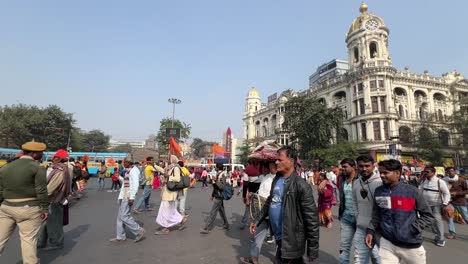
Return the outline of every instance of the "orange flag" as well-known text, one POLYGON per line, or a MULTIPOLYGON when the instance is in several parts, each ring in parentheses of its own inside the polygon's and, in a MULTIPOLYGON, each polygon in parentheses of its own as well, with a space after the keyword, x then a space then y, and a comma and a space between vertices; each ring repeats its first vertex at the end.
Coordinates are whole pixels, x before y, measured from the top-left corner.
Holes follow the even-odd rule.
POLYGON ((177 143, 173 137, 170 137, 169 146, 169 148, 170 152, 178 157, 181 157, 182 155, 182 149, 178 143, 177 143))
POLYGON ((223 147, 218 145, 219 144, 214 144, 213 147, 213 153, 216 154, 222 154, 226 153, 226 152, 223 147))
POLYGON ((107 162, 110 166, 115 167, 116 165, 116 164, 113 158, 109 158, 107 161, 107 162))

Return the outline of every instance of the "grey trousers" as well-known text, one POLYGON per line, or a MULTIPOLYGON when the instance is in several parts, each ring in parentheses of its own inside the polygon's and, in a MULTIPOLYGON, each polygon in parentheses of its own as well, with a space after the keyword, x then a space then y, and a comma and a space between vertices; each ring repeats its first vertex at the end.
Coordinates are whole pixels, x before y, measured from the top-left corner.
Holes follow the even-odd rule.
POLYGON ((245 205, 244 215, 243 216, 241 220, 241 225, 246 226, 244 225, 250 224, 251 221, 249 221, 251 217, 250 214, 250 205, 245 205))
POLYGON ((188 190, 184 190, 182 196, 178 196, 176 203, 176 205, 178 212, 184 216, 185 215, 186 201, 187 196, 188 192, 188 190))
POLYGON ((215 198, 213 200, 213 205, 209 216, 206 221, 205 229, 208 230, 212 230, 214 226, 214 222, 215 222, 218 211, 221 217, 224 222, 224 226, 229 226, 229 224, 226 216, 223 201, 224 200, 215 198))
POLYGON ((439 206, 430 206, 433 215, 435 219, 435 220, 432 225, 432 230, 435 236, 435 238, 436 242, 445 240, 444 235, 444 222, 442 218, 441 210, 442 205, 437 205, 439 206))
POLYGON ((137 236, 140 232, 141 228, 135 220, 131 214, 131 207, 132 206, 128 205, 128 200, 124 199, 120 200, 119 201, 119 209, 117 217, 117 229, 116 227, 117 234, 116 238, 122 240, 126 239, 126 230, 129 230, 133 235, 137 236))
POLYGON ((255 233, 254 238, 251 243, 250 250, 250 256, 253 257, 258 257, 260 254, 263 243, 266 237, 269 233, 269 227, 268 220, 264 220, 256 229, 255 233))
POLYGON ((43 222, 39 235, 37 244, 38 248, 43 248, 47 246, 52 247, 63 247, 64 245, 63 217, 64 212, 63 205, 57 203, 53 203, 49 205, 49 215, 47 221, 43 222))

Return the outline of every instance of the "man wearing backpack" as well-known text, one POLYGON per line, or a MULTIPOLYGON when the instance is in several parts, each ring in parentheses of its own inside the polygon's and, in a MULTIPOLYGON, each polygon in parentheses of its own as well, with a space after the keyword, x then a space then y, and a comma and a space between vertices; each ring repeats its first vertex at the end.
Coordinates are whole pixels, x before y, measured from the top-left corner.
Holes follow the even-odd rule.
POLYGON ((150 195, 151 197, 152 184, 154 180, 154 173, 157 172, 164 173, 164 169, 154 164, 154 157, 146 157, 146 166, 142 167, 140 178, 140 185, 143 186, 143 193, 140 197, 135 206, 134 213, 138 214, 142 212, 140 209, 143 205, 144 201, 144 211, 152 211, 152 208, 150 208, 149 203, 150 195))
POLYGON ((222 218, 224 222, 224 229, 229 231, 229 224, 226 216, 225 211, 223 200, 223 192, 226 187, 226 176, 223 170, 223 164, 217 162, 216 167, 217 175, 212 179, 213 191, 210 199, 213 203, 212 210, 211 208, 210 214, 205 223, 205 227, 199 232, 203 234, 207 234, 213 229, 216 218, 216 214, 219 213, 222 218))

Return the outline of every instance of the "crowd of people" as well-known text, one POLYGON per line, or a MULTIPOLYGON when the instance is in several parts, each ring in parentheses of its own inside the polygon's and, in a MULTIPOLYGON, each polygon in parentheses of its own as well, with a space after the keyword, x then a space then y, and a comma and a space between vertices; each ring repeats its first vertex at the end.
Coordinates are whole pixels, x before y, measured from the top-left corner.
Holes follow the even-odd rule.
MULTIPOLYGON (((446 168, 446 176, 436 174, 436 168, 430 165, 425 166, 420 174, 416 174, 396 160, 386 160, 376 163, 372 157, 365 155, 343 159, 338 166, 327 171, 313 168, 306 170, 300 166, 296 150, 288 145, 278 150, 275 157, 268 160, 252 160, 245 169, 231 168, 218 164, 211 169, 205 168, 201 173, 202 188, 211 188, 212 208, 199 232, 207 236, 213 229, 217 214, 222 218, 224 230, 232 228, 225 213, 225 202, 231 198, 234 188, 238 188, 237 195, 241 194, 245 205, 243 219, 238 223, 241 230, 247 227, 252 237, 249 247, 249 255, 240 258, 241 263, 258 264, 263 243, 277 243, 275 263, 304 263, 304 254, 310 262, 319 258, 319 227, 332 228, 335 222, 332 212, 334 206, 338 207, 338 219, 340 223, 339 263, 418 263, 426 263, 426 254, 423 246, 422 231, 429 227, 434 235, 434 244, 443 247, 446 239, 457 239, 455 221, 468 222, 467 201, 468 187, 466 179, 458 174, 453 167, 446 168), (444 228, 447 223, 449 234, 444 236, 444 228)), ((47 169, 40 164, 46 145, 38 142, 29 142, 22 145, 23 155, 0 169, 0 255, 17 225, 21 241, 23 263, 38 263, 37 250, 56 250, 64 247, 63 225, 68 224, 68 204, 74 198, 79 199, 89 177, 86 162, 69 159, 66 150, 58 150, 47 169)), ((150 202, 152 189, 161 189, 161 202, 155 221, 160 227, 154 235, 167 235, 173 231, 185 229, 189 216, 186 212, 186 204, 189 188, 194 186, 196 179, 194 170, 188 168, 178 157, 171 155, 168 162, 157 161, 152 157, 147 157, 142 163, 127 159, 118 162, 112 171, 110 192, 119 191, 115 236, 109 240, 113 243, 120 243, 127 240, 127 233, 133 234, 134 242, 141 242, 147 231, 135 221, 134 215, 154 210, 150 202), (143 190, 137 198, 139 188, 143 190)), ((97 190, 104 191, 108 169, 103 162, 97 173, 97 190)))

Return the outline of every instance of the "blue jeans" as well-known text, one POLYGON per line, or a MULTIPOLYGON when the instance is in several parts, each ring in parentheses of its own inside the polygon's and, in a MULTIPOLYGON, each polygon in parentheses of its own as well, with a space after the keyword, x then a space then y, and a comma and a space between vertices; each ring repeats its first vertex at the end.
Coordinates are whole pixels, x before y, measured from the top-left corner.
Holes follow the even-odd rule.
POLYGON ((98 181, 98 188, 99 190, 103 190, 105 185, 105 178, 100 178, 99 176, 98 181))
POLYGON ((264 241, 269 232, 269 221, 265 219, 262 223, 258 226, 254 235, 254 239, 251 241, 250 252, 250 256, 254 257, 258 257, 260 254, 261 249, 264 241))
POLYGON ((354 258, 356 264, 368 264, 369 262, 370 257, 371 259, 373 264, 380 264, 379 248, 378 245, 373 245, 375 246, 371 249, 368 248, 365 242, 366 233, 366 229, 365 229, 358 227, 356 230, 354 237, 354 249, 355 253, 354 258))
POLYGON ((339 263, 340 264, 348 264, 350 263, 350 259, 351 247, 353 242, 353 238, 355 234, 356 230, 356 226, 355 221, 353 224, 354 217, 347 215, 343 215, 341 222, 340 248, 339 263), (347 221, 350 217, 352 218, 351 221, 347 221))
MULTIPOLYGON (((468 224, 468 208, 467 206, 453 205, 454 208, 459 211, 465 222, 466 223, 468 224)), ((456 234, 454 222, 453 218, 450 218, 448 221, 448 227, 450 234, 454 235, 455 234, 456 234)))
POLYGON ((149 200, 151 193, 151 185, 146 185, 145 184, 143 193, 142 195, 138 200, 135 206, 135 209, 139 210, 142 206, 144 201, 145 205, 145 209, 148 209, 149 207, 149 200))

